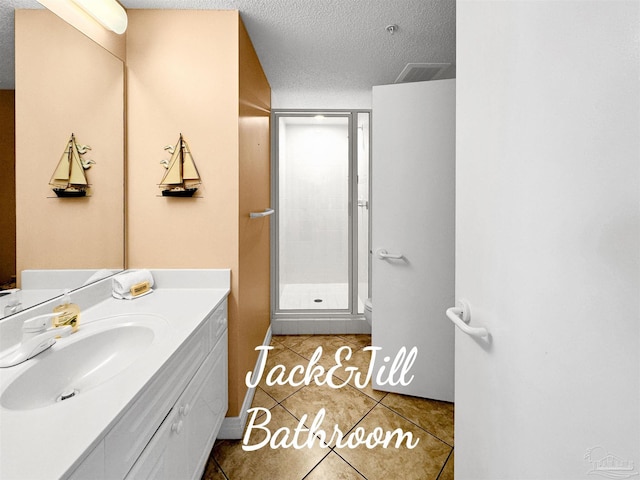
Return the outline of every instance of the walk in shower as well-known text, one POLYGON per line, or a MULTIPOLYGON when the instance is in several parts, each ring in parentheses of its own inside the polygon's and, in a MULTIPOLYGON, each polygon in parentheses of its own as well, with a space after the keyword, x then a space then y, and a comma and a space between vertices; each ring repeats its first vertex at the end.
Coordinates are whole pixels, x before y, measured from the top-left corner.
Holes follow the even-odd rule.
MULTIPOLYGON (((370 111, 338 111, 322 112, 278 111, 273 113, 273 203, 276 209, 273 248, 272 316, 275 324, 279 320, 315 321, 325 319, 360 320, 364 311, 364 302, 369 296, 369 177, 370 111)), ((341 332, 314 331, 311 325, 298 332, 286 331, 276 328, 277 333, 345 333, 341 332)))

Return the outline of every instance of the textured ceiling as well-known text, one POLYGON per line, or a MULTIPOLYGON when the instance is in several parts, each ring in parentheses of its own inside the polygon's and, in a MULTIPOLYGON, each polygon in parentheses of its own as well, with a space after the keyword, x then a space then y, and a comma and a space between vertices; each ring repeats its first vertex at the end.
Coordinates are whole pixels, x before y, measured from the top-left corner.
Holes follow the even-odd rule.
MULTIPOLYGON (((455 0, 120 0, 127 9, 147 8, 203 9, 239 10, 270 83, 274 91, 343 91, 368 90, 374 85, 393 83, 407 63, 455 63, 455 0), (395 24, 399 27, 393 35, 387 33, 385 26, 395 24)), ((13 8, 38 8, 39 4, 34 0, 1 0, 0 5, 0 88, 13 88, 13 8)), ((455 64, 442 77, 449 78, 455 76, 455 64)))

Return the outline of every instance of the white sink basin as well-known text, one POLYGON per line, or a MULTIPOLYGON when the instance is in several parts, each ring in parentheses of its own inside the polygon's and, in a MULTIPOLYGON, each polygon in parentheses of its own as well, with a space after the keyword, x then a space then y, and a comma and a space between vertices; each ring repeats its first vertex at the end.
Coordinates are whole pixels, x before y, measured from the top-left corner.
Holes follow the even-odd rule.
POLYGON ((132 314, 115 316, 85 324, 81 323, 79 331, 67 338, 60 339, 53 347, 28 361, 29 366, 23 371, 5 388, 0 397, 0 405, 4 408, 14 410, 29 410, 54 405, 59 402, 71 403, 85 392, 118 375, 144 354, 149 347, 162 336, 167 322, 161 317, 153 315, 132 314))

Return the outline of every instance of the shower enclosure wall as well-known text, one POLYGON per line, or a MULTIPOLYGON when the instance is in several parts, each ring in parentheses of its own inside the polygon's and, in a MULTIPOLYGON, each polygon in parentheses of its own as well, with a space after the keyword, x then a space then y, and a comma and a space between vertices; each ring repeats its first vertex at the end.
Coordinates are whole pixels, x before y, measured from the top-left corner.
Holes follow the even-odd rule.
POLYGON ((369 329, 363 318, 364 302, 369 296, 370 251, 369 244, 369 175, 370 111, 276 111, 273 115, 273 204, 276 211, 272 245, 272 330, 278 334, 323 333, 366 333, 369 329))

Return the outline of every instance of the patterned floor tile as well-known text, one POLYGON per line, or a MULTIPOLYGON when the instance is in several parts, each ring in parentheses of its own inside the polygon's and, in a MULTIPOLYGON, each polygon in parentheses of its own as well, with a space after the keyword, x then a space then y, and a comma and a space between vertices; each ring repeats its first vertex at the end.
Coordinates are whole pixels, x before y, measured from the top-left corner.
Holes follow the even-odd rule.
POLYGON ((452 403, 390 393, 382 401, 382 403, 409 420, 415 423, 435 436, 451 446, 454 446, 454 407, 452 403))
POLYGON ((337 453, 369 480, 386 480, 390 478, 401 478, 405 480, 436 480, 452 449, 447 445, 420 428, 379 404, 356 426, 364 428, 365 436, 372 433, 378 426, 385 432, 392 432, 399 428, 404 432, 411 432, 413 438, 411 442, 418 442, 413 448, 409 448, 405 440, 398 449, 395 443, 397 435, 393 437, 391 444, 386 448, 379 446, 372 448, 362 445, 355 448, 335 448, 337 453))
MULTIPOLYGON (((329 453, 329 449, 320 447, 317 443, 311 448, 296 449, 292 448, 272 448, 268 445, 253 451, 242 450, 242 441, 220 440, 215 443, 213 453, 214 458, 226 475, 229 480, 257 480, 264 479, 299 480, 303 478, 329 453)), ((282 407, 276 406, 271 411, 271 419, 264 427, 269 429, 271 438, 278 428, 287 427, 292 433, 298 424, 297 420, 282 407)), ((257 446, 267 437, 267 433, 260 429, 253 429, 247 446, 257 446)), ((278 438, 282 438, 281 434, 278 438)))
POLYGON ((327 443, 333 435, 335 425, 345 435, 377 404, 374 400, 348 385, 338 389, 333 389, 325 385, 319 386, 314 384, 303 388, 282 402, 282 406, 297 418, 302 419, 303 415, 307 415, 306 426, 310 427, 320 410, 324 408, 325 416, 320 427, 326 434, 327 443))
POLYGON ((352 467, 340 457, 336 454, 332 452, 321 462, 314 469, 304 480, 367 480, 361 475, 352 467))

